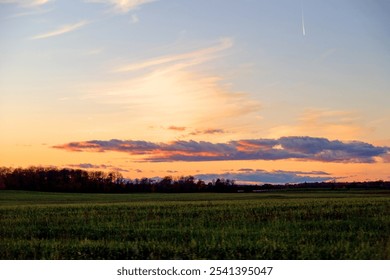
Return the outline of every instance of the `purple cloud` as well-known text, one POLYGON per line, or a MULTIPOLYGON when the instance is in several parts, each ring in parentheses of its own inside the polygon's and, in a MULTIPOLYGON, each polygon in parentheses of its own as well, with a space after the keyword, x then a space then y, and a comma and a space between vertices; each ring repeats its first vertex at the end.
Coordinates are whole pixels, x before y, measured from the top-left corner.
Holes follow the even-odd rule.
POLYGON ((94 140, 83 142, 73 142, 62 145, 54 146, 53 148, 82 152, 103 152, 110 151, 123 152, 132 155, 141 155, 143 161, 156 162, 193 161, 248 160, 273 160, 294 159, 312 161, 332 162, 355 163, 371 163, 375 162, 377 157, 385 158, 389 157, 389 147, 381 147, 359 141, 345 142, 337 140, 329 140, 325 138, 316 138, 315 137, 284 137, 277 139, 249 139, 232 141, 225 143, 214 143, 203 141, 176 141, 165 143, 157 143, 144 141, 124 140, 113 139, 108 141, 94 140))
POLYGON ((186 129, 186 127, 171 126, 167 128, 169 129, 167 130, 181 131, 185 131, 186 129))
POLYGON ((331 180, 336 179, 327 173, 322 171, 305 172, 285 171, 279 170, 270 172, 262 170, 250 171, 214 174, 199 174, 195 175, 196 178, 201 179, 205 181, 211 181, 220 178, 234 180, 241 183, 253 183, 262 184, 266 183, 275 184, 296 183, 309 182, 322 182, 331 180))
POLYGON ((128 172, 129 170, 117 167, 110 165, 100 164, 102 165, 97 165, 89 163, 83 163, 79 164, 72 164, 66 165, 73 168, 88 169, 108 169, 113 171, 122 172, 128 172))
POLYGON ((198 135, 216 134, 221 134, 226 133, 223 129, 207 129, 203 130, 196 130, 190 133, 189 135, 195 136, 198 135))

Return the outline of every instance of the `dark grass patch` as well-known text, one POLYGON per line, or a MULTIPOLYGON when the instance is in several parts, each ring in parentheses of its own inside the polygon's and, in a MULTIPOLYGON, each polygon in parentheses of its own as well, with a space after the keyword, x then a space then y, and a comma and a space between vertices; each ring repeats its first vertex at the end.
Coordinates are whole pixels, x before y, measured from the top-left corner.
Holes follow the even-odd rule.
POLYGON ((376 195, 339 193, 334 197, 328 197, 330 193, 285 193, 274 196, 270 194, 200 194, 75 194, 15 192, 0 191, 0 259, 7 259, 390 259, 390 197, 386 195, 376 195))

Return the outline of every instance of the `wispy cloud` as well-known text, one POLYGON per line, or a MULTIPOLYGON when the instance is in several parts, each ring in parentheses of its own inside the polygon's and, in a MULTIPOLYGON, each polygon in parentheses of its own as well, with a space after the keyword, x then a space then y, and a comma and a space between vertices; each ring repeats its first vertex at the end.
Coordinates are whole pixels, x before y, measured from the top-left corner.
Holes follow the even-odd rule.
POLYGON ((29 7, 40 6, 48 3, 52 1, 53 0, 0 0, 0 4, 16 4, 23 7, 29 7))
MULTIPOLYGON (((214 128, 210 128, 206 129, 197 129, 189 133, 188 132, 188 136, 207 135, 219 134, 223 134, 227 132, 226 131, 222 129, 214 128)), ((188 127, 180 126, 170 126, 166 129, 180 132, 182 132, 190 129, 188 127)))
POLYGON ((46 10, 40 9, 32 9, 34 10, 29 10, 27 11, 14 14, 7 17, 7 19, 11 19, 18 18, 26 16, 36 16, 45 14, 51 12, 51 9, 44 9, 46 10))
POLYGON ((103 168, 102 165, 97 165, 89 163, 84 163, 80 164, 70 164, 67 166, 75 168, 89 169, 93 169, 106 168, 105 164, 104 166, 103 164, 103 168))
POLYGON ((45 14, 52 11, 50 10, 52 9, 44 8, 43 7, 50 2, 52 2, 52 0, 0 0, 0 5, 3 4, 12 4, 16 5, 21 8, 23 8, 17 13, 8 15, 5 19, 13 19, 28 16, 37 16, 45 14))
POLYGON ((226 122, 231 126, 241 122, 247 123, 246 119, 249 115, 258 113, 260 106, 258 101, 251 98, 248 94, 231 90, 229 85, 225 85, 222 77, 199 70, 205 63, 222 56, 226 50, 232 46, 233 42, 232 38, 225 38, 217 41, 207 47, 177 54, 168 55, 129 64, 116 68, 115 72, 128 72, 135 71, 130 75, 134 78, 126 78, 122 81, 95 83, 85 91, 84 100, 93 100, 99 103, 117 106, 118 111, 126 112, 129 118, 136 120, 137 126, 160 126, 174 123, 177 127, 191 127, 198 128, 206 122, 211 127, 224 127, 226 122), (191 67, 197 65, 196 69, 191 67))
POLYGON ((390 147, 380 147, 359 141, 345 142, 337 140, 332 141, 325 138, 301 137, 283 137, 278 139, 249 139, 232 141, 225 143, 214 143, 202 141, 176 141, 165 143, 157 143, 144 141, 122 140, 115 139, 107 141, 103 141, 95 140, 83 142, 73 142, 61 145, 54 146, 53 148, 82 152, 101 152, 112 151, 128 153, 130 155, 140 156, 143 161, 154 162, 190 161, 188 162, 203 161, 242 160, 276 160, 295 159, 309 161, 334 162, 347 163, 375 163, 377 157, 387 157, 390 151, 390 147))
POLYGON ((82 27, 88 23, 88 22, 84 20, 77 23, 62 26, 55 30, 42 34, 37 35, 32 37, 31 39, 35 40, 38 39, 44 39, 48 38, 65 34, 76 30, 82 27))
POLYGON ((169 130, 180 131, 185 131, 186 129, 186 127, 173 126, 169 126, 168 128, 169 130))
POLYGON ((324 172, 320 171, 306 172, 286 171, 280 170, 272 171, 258 170, 246 169, 242 169, 235 172, 220 173, 202 174, 196 174, 195 177, 203 180, 208 181, 214 180, 218 178, 222 178, 236 181, 240 183, 261 184, 267 183, 274 184, 296 183, 309 182, 319 182, 328 181, 334 179, 331 174, 324 172))
POLYGON ((203 130, 196 130, 190 133, 189 135, 194 136, 198 135, 217 134, 221 134, 226 133, 226 131, 222 129, 205 129, 203 130))
POLYGON ((112 171, 123 172, 129 172, 129 170, 118 167, 112 166, 113 165, 99 164, 86 163, 83 163, 79 164, 70 164, 66 166, 73 168, 88 169, 96 169, 94 170, 101 169, 107 169, 112 171))
POLYGON ((183 67, 199 64, 211 59, 215 57, 216 54, 229 48, 233 47, 233 40, 230 38, 223 38, 215 45, 210 47, 197 50, 190 52, 185 53, 159 57, 148 60, 142 62, 129 64, 118 68, 113 71, 118 72, 128 72, 135 71, 158 66, 174 63, 180 63, 183 67))
POLYGON ((115 12, 122 13, 127 13, 132 10, 136 9, 145 4, 157 1, 158 0, 86 0, 86 2, 97 3, 103 3, 112 7, 115 12))

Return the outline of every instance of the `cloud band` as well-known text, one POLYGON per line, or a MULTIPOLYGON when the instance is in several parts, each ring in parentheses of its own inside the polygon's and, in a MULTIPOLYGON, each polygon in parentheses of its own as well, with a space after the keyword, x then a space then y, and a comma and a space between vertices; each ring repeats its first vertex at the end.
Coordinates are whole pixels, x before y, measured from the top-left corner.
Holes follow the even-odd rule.
POLYGON ((310 161, 354 163, 375 163, 377 157, 387 157, 390 147, 380 147, 367 143, 358 141, 344 142, 337 140, 329 140, 325 138, 306 137, 284 137, 277 139, 251 139, 232 141, 225 143, 214 143, 203 141, 176 141, 165 143, 157 143, 145 141, 123 140, 114 139, 106 141, 98 140, 94 140, 82 142, 73 142, 61 145, 54 146, 53 148, 76 152, 101 152, 112 151, 128 153, 129 155, 140 156, 143 161, 154 162, 190 161, 188 162, 203 161, 242 160, 275 160, 294 159, 310 161))

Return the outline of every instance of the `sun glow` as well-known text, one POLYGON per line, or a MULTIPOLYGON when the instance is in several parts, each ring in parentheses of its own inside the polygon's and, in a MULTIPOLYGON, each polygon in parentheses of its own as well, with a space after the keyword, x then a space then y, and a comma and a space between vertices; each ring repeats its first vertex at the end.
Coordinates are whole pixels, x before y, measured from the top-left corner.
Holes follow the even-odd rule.
POLYGON ((244 5, 234 1, 189 1, 119 0, 54 1, 46 0, 2 0, 0 4, 0 30, 2 41, 0 45, 0 165, 15 167, 37 165, 121 171, 127 177, 162 177, 166 175, 227 174, 240 174, 260 181, 268 176, 282 180, 364 180, 389 179, 388 166, 390 161, 389 64, 387 47, 389 39, 387 25, 388 17, 376 3, 369 3, 364 10, 352 1, 340 1, 337 9, 342 17, 336 16, 334 7, 326 1, 302 7, 287 0, 282 0, 286 5, 277 4, 273 1, 247 1, 244 5), (234 20, 239 13, 243 19, 234 20))

